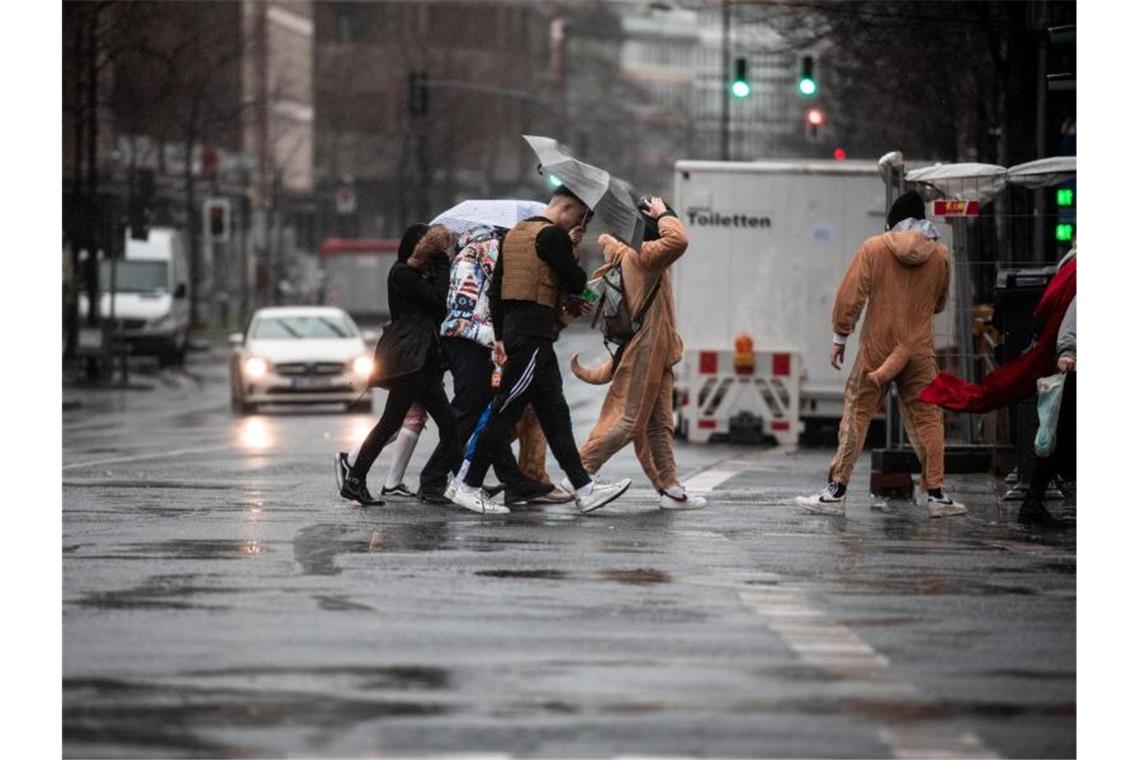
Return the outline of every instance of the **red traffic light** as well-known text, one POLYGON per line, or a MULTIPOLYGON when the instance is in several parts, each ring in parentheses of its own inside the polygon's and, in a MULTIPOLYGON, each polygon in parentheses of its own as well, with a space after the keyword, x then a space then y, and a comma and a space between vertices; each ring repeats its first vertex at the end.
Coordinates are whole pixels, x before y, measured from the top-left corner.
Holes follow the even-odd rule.
POLYGON ((842 147, 838 147, 833 150, 833 155, 835 159, 841 161, 846 159, 846 151, 842 147))
POLYGON ((808 124, 812 126, 821 126, 824 122, 824 115, 821 109, 817 108, 809 108, 805 114, 805 118, 808 124))

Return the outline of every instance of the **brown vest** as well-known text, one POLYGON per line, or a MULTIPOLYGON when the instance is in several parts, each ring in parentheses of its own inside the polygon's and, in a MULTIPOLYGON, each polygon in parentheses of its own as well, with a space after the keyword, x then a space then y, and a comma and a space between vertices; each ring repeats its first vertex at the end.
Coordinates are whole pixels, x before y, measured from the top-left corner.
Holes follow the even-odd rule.
POLYGON ((555 309, 558 303, 558 288, 555 274, 550 266, 537 255, 536 238, 542 230, 553 225, 546 221, 526 221, 519 223, 509 231, 503 242, 500 265, 504 267, 501 294, 503 300, 531 301, 555 309))

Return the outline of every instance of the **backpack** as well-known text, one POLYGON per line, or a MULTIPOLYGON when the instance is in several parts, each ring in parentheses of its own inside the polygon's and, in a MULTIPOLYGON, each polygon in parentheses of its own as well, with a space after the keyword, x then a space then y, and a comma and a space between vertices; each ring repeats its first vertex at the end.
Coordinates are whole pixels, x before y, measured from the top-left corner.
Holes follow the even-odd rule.
POLYGON ((612 344, 618 347, 619 351, 629 342, 642 326, 642 321, 648 309, 653 303, 661 283, 661 277, 658 278, 642 307, 634 315, 625 296, 622 272, 620 263, 610 267, 601 277, 600 286, 602 290, 591 326, 596 328, 600 325, 604 341, 607 345, 612 344))

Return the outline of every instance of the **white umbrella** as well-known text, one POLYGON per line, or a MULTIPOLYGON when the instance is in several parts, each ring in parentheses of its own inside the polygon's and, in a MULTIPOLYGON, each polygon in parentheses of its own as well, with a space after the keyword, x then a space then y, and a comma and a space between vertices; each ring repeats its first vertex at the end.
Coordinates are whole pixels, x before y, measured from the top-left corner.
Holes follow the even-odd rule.
POLYGON ((644 234, 644 221, 636 205, 636 199, 629 184, 601 169, 576 159, 560 144, 552 138, 540 136, 522 135, 540 161, 539 171, 552 174, 591 209, 600 223, 613 235, 635 248, 639 248, 644 234))
POLYGON ((466 200, 443 212, 432 220, 430 224, 441 224, 451 231, 459 234, 474 226, 484 225, 510 229, 522 220, 538 215, 545 207, 545 203, 523 200, 466 200))

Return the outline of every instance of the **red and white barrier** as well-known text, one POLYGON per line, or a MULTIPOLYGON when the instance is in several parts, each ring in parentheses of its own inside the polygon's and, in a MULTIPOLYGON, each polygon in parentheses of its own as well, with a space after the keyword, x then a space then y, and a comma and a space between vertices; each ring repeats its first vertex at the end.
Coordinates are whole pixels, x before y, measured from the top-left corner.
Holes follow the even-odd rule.
POLYGON ((758 351, 741 354, 728 350, 711 351, 695 349, 686 351, 681 363, 679 375, 682 389, 678 403, 681 419, 691 442, 707 442, 715 434, 728 434, 730 419, 743 411, 763 419, 765 431, 771 433, 781 445, 795 445, 802 428, 800 417, 800 391, 802 379, 802 365, 799 353, 791 351, 758 351))

